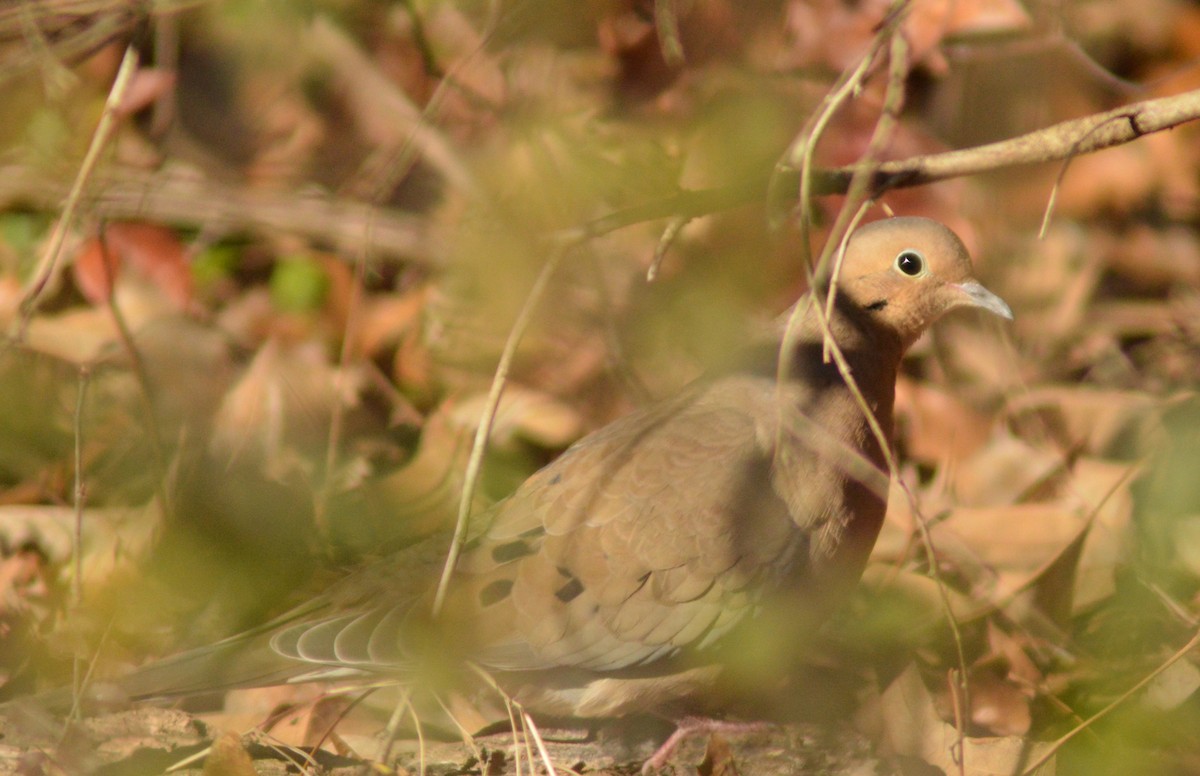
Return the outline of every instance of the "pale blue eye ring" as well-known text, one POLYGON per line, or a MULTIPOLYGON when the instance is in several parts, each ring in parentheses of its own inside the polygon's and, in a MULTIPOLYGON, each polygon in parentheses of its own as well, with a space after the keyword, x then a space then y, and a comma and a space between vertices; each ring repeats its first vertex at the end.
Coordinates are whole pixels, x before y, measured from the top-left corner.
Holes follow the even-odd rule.
POLYGON ((898 254, 895 260, 895 267, 903 274, 910 277, 915 277, 923 273, 926 265, 924 256, 918 251, 911 249, 905 249, 898 254))

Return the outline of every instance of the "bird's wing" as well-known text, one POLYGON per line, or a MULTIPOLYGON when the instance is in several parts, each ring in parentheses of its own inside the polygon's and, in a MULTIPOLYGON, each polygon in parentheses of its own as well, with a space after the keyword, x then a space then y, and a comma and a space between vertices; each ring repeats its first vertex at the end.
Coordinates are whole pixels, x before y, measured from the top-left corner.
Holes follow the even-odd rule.
MULTIPOLYGON (((775 386, 772 378, 728 377, 626 417, 586 437, 478 519, 485 527, 464 548, 434 640, 495 670, 532 670, 563 666, 606 671, 643 665, 685 649, 707 646, 753 610, 763 588, 805 557, 806 534, 798 528, 771 480, 775 386)), ((357 598, 330 607, 326 618, 298 622, 277 634, 271 644, 279 653, 311 663, 381 670, 411 667, 431 626, 427 619, 429 595, 419 599, 388 580, 402 565, 420 564, 409 554, 385 561, 372 582, 349 580, 345 587, 357 598)))
POLYGON ((496 510, 487 532, 464 553, 447 615, 467 629, 478 660, 493 668, 514 670, 569 666, 605 671, 637 666, 713 641, 753 609, 761 584, 782 573, 804 540, 772 486, 769 413, 774 381, 746 379, 700 387, 677 400, 628 417, 588 437, 530 479, 496 510))

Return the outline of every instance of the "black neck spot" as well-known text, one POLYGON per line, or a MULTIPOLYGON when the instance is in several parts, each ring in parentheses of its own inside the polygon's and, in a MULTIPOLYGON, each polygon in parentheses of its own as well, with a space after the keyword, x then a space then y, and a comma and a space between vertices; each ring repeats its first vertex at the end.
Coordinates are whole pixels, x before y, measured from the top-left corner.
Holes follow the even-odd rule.
POLYGON ((876 311, 882 310, 888 305, 888 301, 885 299, 881 299, 874 302, 868 304, 864 307, 869 310, 876 311))

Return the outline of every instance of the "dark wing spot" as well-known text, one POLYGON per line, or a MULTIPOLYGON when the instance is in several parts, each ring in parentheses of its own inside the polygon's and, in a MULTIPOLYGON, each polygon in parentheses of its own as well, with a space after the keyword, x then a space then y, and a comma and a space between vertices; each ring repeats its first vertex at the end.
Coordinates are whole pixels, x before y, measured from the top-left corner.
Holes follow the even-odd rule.
POLYGON ((888 305, 888 301, 885 299, 881 299, 866 305, 866 309, 874 311, 878 311, 884 309, 888 305))
POLYGON ((525 539, 540 537, 545 535, 545 528, 542 526, 536 526, 521 533, 518 538, 525 539))
POLYGON ((626 597, 625 600, 629 600, 634 595, 645 586, 646 583, 650 578, 653 572, 647 571, 638 578, 638 582, 636 587, 632 589, 626 597))
POLYGON ((555 473, 552 478, 548 481, 547 485, 556 485, 562 481, 562 473, 555 473))
POLYGON ((574 576, 571 571, 567 568, 562 566, 557 566, 556 571, 562 576, 566 578, 573 578, 574 576))
POLYGON ((555 596, 563 603, 568 603, 577 597, 584 591, 584 587, 581 581, 577 578, 572 577, 569 581, 555 592, 555 596))
POLYGON ((518 539, 513 541, 498 545, 492 548, 491 555, 494 561, 498 563, 506 563, 535 553, 535 549, 530 544, 522 540, 518 539))
POLYGON ((513 586, 513 580, 501 579, 492 582, 487 585, 480 591, 479 596, 480 604, 485 607, 492 605, 506 598, 510 593, 513 586))

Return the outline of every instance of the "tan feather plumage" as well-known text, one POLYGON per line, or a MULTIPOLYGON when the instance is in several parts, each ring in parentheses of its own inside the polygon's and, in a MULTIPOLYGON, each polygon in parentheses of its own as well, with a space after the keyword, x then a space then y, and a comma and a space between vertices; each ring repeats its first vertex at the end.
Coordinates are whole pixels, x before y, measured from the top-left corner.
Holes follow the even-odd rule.
MULTIPOLYGON (((786 383, 776 381, 779 341, 765 343, 735 369, 711 376, 587 436, 525 482, 513 495, 476 519, 477 529, 460 558, 439 630, 453 634, 461 654, 488 670, 535 712, 578 717, 613 716, 658 709, 666 713, 708 688, 723 669, 722 639, 754 624, 759 611, 787 611, 805 628, 813 627, 858 579, 884 516, 885 500, 878 488, 851 473, 868 464, 878 481, 885 469, 883 451, 836 366, 823 360, 823 335, 814 308, 804 298, 786 383)), ((891 219, 862 228, 847 245, 830 328, 878 425, 890 434, 896 374, 905 349, 930 325, 950 309, 969 306, 1012 317, 1004 304, 972 280, 967 253, 952 232, 926 219, 891 219)), ((417 568, 428 561, 410 551, 352 577, 266 635, 271 648, 305 677, 346 670, 403 674, 417 658, 411 632, 424 626, 430 596, 399 567, 417 568)), ((145 694, 173 689, 134 683, 145 694)))

